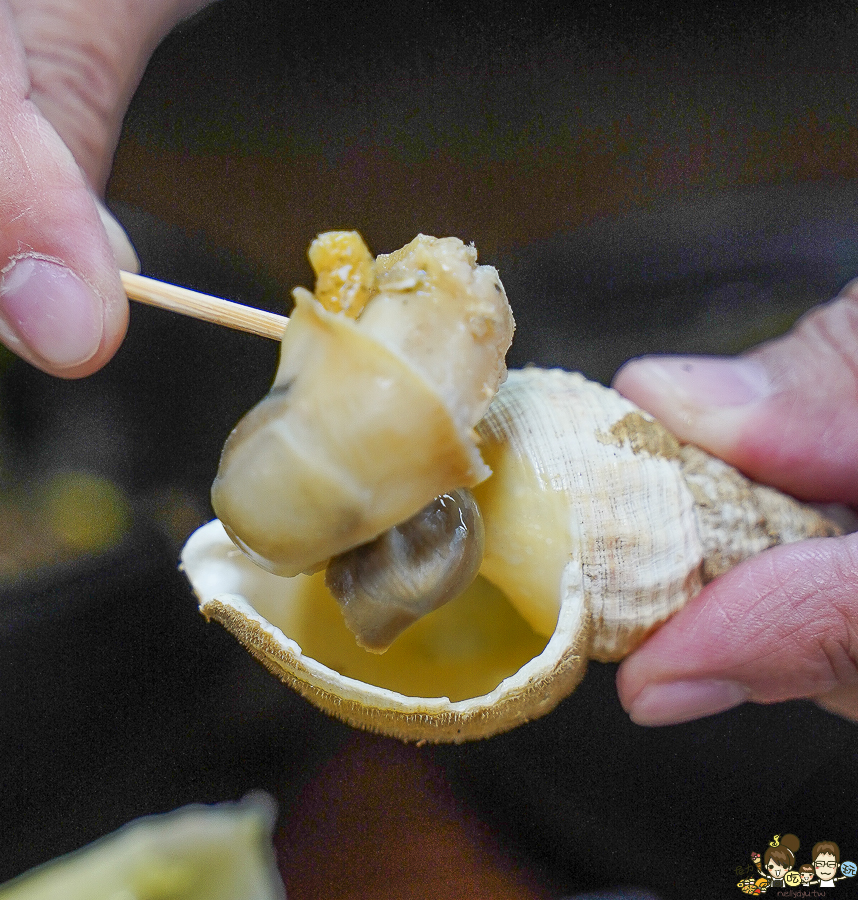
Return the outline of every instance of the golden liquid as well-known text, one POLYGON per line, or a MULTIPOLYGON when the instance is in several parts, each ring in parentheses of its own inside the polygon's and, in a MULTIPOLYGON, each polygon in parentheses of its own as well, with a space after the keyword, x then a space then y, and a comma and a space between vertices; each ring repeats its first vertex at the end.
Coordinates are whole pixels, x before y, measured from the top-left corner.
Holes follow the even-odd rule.
POLYGON ((548 638, 536 634, 499 590, 480 577, 459 597, 409 627, 383 655, 362 650, 345 625, 338 605, 325 587, 323 573, 291 579, 274 579, 282 587, 276 596, 269 590, 263 602, 256 598, 257 611, 301 646, 304 654, 347 677, 409 696, 447 697, 454 702, 486 694, 544 650, 548 638))

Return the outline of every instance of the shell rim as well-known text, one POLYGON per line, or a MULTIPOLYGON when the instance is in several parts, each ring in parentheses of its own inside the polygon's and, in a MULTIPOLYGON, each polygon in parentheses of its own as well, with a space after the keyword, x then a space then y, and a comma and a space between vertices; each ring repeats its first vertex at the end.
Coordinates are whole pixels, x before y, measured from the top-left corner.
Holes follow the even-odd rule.
POLYGON ((562 577, 560 610, 557 625, 543 650, 487 693, 454 702, 446 697, 415 697, 345 676, 304 652, 300 644, 256 611, 249 599, 236 591, 207 592, 198 575, 197 566, 221 552, 237 551, 217 518, 195 531, 184 546, 180 567, 191 582, 202 615, 221 624, 273 673, 320 708, 354 725, 405 739, 435 741, 466 740, 504 731, 551 711, 584 676, 590 632, 590 619, 577 566, 566 566, 562 577))

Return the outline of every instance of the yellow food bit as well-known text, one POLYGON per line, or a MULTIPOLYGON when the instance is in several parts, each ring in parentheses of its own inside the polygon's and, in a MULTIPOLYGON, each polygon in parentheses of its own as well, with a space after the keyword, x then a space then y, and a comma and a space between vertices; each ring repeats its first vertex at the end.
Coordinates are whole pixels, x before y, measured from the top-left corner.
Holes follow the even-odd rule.
POLYGON ((319 235, 311 244, 308 255, 316 276, 315 297, 328 311, 335 313, 342 312, 353 319, 357 318, 375 291, 375 260, 360 235, 353 231, 331 231, 319 235))

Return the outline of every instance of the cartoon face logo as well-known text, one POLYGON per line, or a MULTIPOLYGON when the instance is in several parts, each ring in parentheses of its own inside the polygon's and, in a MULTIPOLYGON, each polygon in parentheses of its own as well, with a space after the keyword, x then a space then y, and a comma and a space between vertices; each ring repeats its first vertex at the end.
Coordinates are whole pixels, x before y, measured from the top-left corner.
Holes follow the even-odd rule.
POLYGON ((787 869, 782 863, 771 858, 766 865, 766 869, 773 879, 782 879, 787 869))
POLYGON ((817 876, 821 881, 830 881, 834 878, 837 868, 837 861, 833 853, 819 853, 813 863, 814 869, 817 876))
POLYGON ((804 885, 808 885, 814 878, 814 871, 812 865, 808 863, 805 863, 800 866, 799 870, 800 880, 804 885))
POLYGON ((795 858, 802 844, 795 834, 775 834, 762 855, 754 850, 750 854, 751 863, 736 867, 735 874, 740 877, 748 874, 755 867, 761 878, 744 877, 737 885, 743 893, 754 895, 764 894, 776 888, 786 886, 791 888, 815 885, 827 888, 858 875, 858 864, 847 860, 841 863, 839 846, 831 840, 817 841, 810 854, 811 861, 802 861, 795 858))

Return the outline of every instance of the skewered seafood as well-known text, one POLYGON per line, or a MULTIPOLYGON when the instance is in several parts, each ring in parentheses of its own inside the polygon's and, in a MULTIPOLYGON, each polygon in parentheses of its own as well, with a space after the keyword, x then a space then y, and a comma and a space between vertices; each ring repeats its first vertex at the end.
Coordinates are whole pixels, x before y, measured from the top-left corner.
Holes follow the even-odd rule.
MULTIPOLYGON (((719 573, 771 545, 836 531, 818 513, 771 489, 751 483, 738 472, 695 447, 683 445, 650 416, 614 392, 573 373, 531 368, 511 372, 477 426, 482 461, 469 469, 473 494, 484 521, 485 543, 479 578, 461 596, 408 628, 382 657, 366 653, 351 639, 320 573, 280 579, 237 552, 220 522, 210 523, 190 538, 182 563, 199 597, 203 613, 228 627, 265 665, 321 707, 351 723, 410 740, 459 741, 493 734, 549 711, 579 682, 588 659, 620 660, 719 573)), ((342 551, 325 543, 296 568, 301 572, 342 551)), ((307 367, 318 366, 308 345, 300 356, 307 367)), ((426 501, 409 498, 413 504, 401 518, 412 515, 426 501)), ((322 531, 332 510, 328 503, 318 526, 322 531)), ((407 459, 421 456, 420 436, 407 459)), ((356 353, 348 357, 348 366, 361 365, 356 353)), ((408 266, 399 266, 396 280, 401 283, 408 266)), ((404 254, 398 260, 414 266, 414 258, 404 254)), ((268 465, 261 454, 253 464, 268 465)), ((480 375, 480 394, 488 380, 480 375)))
MULTIPOLYGON (((446 491, 474 485, 489 474, 475 445, 473 428, 482 417, 505 373, 504 358, 512 338, 512 315, 495 269, 476 265, 476 251, 454 238, 438 239, 420 236, 396 253, 378 258, 374 271, 341 275, 337 295, 364 292, 373 295, 357 320, 328 310, 308 290, 295 290, 296 306, 283 340, 280 365, 270 394, 244 417, 227 440, 211 495, 216 513, 235 540, 258 564, 284 576, 322 568, 331 557, 371 540, 406 519, 446 491)), ((335 232, 336 251, 330 265, 341 270, 340 236, 335 232)), ((319 280, 326 285, 332 280, 322 269, 319 280)))

